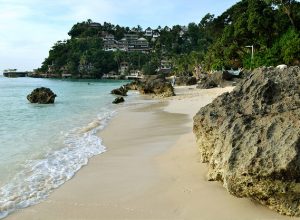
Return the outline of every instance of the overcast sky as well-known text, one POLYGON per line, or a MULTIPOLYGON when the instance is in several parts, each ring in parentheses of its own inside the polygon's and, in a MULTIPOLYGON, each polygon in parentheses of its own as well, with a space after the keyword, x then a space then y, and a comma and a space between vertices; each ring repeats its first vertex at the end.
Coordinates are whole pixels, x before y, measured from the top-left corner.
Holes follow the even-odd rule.
POLYGON ((75 23, 91 19, 94 21, 103 23, 105 21, 129 27, 140 25, 144 28, 162 26, 171 26, 176 24, 185 25, 191 22, 198 23, 205 14, 210 13, 219 15, 224 11, 237 2, 237 0, 0 0, 0 71, 9 68, 16 68, 19 70, 31 70, 39 67, 43 61, 48 55, 49 50, 57 40, 63 40, 68 38, 67 33, 75 23))

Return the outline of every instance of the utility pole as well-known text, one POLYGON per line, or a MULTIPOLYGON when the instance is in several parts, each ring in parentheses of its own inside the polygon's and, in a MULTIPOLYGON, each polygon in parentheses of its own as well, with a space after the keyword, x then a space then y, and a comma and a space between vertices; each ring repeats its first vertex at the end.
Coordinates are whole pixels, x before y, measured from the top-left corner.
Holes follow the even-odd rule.
POLYGON ((251 58, 251 71, 252 69, 253 62, 254 56, 254 45, 250 45, 252 46, 246 46, 246 48, 251 48, 252 49, 251 58))

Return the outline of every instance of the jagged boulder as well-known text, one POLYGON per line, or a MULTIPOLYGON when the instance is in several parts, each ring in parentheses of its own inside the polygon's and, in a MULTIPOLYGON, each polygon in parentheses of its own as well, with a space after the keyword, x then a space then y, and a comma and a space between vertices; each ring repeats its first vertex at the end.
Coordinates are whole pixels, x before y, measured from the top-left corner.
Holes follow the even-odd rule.
POLYGON ((300 216, 300 67, 291 67, 286 69, 271 69, 263 68, 257 69, 246 79, 240 82, 232 92, 221 95, 210 104, 202 108, 194 118, 194 129, 203 162, 209 164, 208 178, 212 181, 221 181, 228 192, 237 197, 248 197, 282 214, 296 216, 300 216))
POLYGON ((119 97, 115 98, 115 100, 111 103, 115 104, 119 104, 120 103, 125 102, 125 101, 123 97, 119 97))
POLYGON ((43 87, 39 88, 37 88, 32 91, 27 97, 28 101, 32 103, 45 104, 53 104, 57 95, 52 92, 51 89, 43 87))
POLYGON ((178 86, 185 86, 196 85, 197 83, 197 79, 195 77, 185 76, 179 76, 181 77, 176 77, 175 85, 176 84, 178 86))
POLYGON ((138 89, 140 82, 138 80, 134 80, 136 81, 133 81, 125 85, 126 89, 129 90, 138 90, 138 89))
POLYGON ((128 90, 126 86, 122 86, 119 88, 115 89, 111 91, 111 94, 123 96, 127 96, 127 94, 128 90))
POLYGON ((219 71, 212 74, 202 74, 199 82, 198 83, 197 88, 202 89, 209 89, 217 87, 222 87, 224 83, 223 76, 221 71, 219 71))
POLYGON ((161 97, 168 97, 173 96, 175 95, 174 90, 170 82, 168 82, 165 78, 165 77, 158 75, 150 75, 152 76, 147 76, 140 80, 127 84, 125 87, 130 89, 137 90, 142 94, 149 94, 161 97))

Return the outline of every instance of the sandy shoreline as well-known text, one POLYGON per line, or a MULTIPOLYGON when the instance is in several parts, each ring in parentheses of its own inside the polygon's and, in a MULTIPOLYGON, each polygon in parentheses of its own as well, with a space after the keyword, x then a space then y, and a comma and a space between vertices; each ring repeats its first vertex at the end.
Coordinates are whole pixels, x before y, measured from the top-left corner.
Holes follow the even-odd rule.
POLYGON ((39 204, 12 214, 7 219, 25 219, 31 220, 40 219, 44 220, 75 219, 229 219, 258 219, 262 220, 273 219, 292 219, 278 214, 246 199, 240 199, 230 196, 220 184, 206 181, 206 166, 200 163, 200 158, 195 142, 195 138, 192 132, 192 118, 199 109, 221 93, 232 90, 231 88, 206 90, 197 90, 192 87, 182 87, 176 89, 177 96, 162 102, 145 106, 130 107, 121 111, 100 134, 108 151, 91 159, 88 165, 80 170, 74 178, 55 191, 47 200, 39 204))

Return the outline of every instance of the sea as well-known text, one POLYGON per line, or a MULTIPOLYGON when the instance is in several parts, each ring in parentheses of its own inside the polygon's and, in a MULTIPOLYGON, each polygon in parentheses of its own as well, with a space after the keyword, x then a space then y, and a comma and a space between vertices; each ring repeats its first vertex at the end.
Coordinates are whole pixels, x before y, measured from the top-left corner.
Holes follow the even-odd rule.
MULTIPOLYGON (((53 190, 72 178, 79 169, 88 163, 89 158, 105 152, 106 148, 102 143, 102 139, 96 134, 106 126, 109 121, 117 112, 119 107, 111 103, 115 97, 109 93, 113 89, 119 87, 128 82, 122 81, 84 80, 66 80, 27 78, 7 78, 0 76, 0 220, 17 209, 21 209, 38 203, 48 197, 53 190), (29 103, 26 97, 37 87, 49 87, 56 95, 55 104, 46 105, 29 103)), ((131 95, 128 99, 132 98, 136 95, 131 95)))

